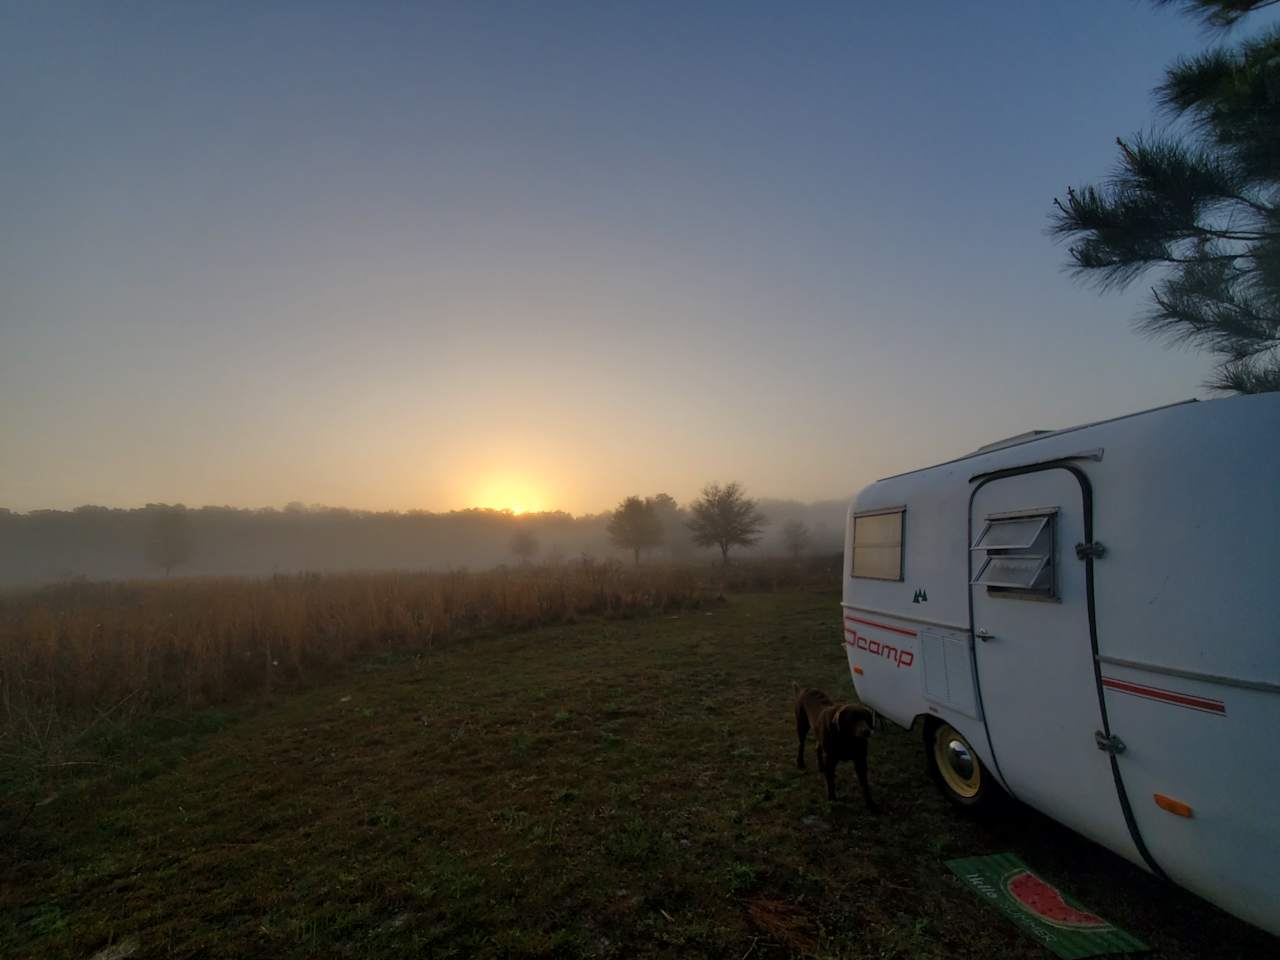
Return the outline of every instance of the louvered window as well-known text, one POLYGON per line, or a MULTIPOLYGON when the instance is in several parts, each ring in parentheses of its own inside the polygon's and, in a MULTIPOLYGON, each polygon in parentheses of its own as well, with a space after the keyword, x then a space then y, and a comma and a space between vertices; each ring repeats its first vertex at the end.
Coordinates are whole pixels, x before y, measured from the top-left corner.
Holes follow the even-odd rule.
POLYGON ((1057 509, 1047 509, 1042 511, 1028 511, 1011 514, 997 514, 987 517, 980 533, 972 544, 974 577, 972 584, 985 586, 990 594, 1043 599, 1056 597, 1055 557, 1057 509))

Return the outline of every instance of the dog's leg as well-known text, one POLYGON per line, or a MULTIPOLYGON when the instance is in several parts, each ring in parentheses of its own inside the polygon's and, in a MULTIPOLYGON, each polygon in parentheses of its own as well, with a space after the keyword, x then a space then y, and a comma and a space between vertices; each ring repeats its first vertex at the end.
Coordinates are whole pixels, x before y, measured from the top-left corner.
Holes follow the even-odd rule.
POLYGON ((853 759, 858 780, 860 784, 866 805, 869 811, 874 814, 880 812, 872 798, 868 780, 867 763, 867 742, 864 738, 856 741, 853 759))
POLYGON ((797 766, 801 769, 805 769, 804 751, 806 739, 809 731, 809 723, 807 713, 798 702, 795 710, 798 741, 797 766))
POLYGON ((836 801, 835 780, 835 772, 837 761, 835 757, 830 755, 818 745, 819 766, 825 777, 829 801, 836 801))
POLYGON ((824 771, 827 785, 829 802, 836 802, 837 798, 835 787, 835 771, 836 765, 835 761, 830 761, 824 771))

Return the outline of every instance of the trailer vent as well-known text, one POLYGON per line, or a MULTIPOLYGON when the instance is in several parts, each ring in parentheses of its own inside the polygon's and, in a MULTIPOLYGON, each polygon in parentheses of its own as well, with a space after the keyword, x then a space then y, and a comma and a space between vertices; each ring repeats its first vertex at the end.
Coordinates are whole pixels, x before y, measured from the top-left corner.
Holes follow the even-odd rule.
POLYGON ((970 583, 985 586, 990 594, 1041 599, 1056 597, 1054 561, 1056 542, 1055 524, 1057 508, 1051 510, 1025 511, 1012 514, 998 514, 987 517, 983 529, 970 548, 983 556, 973 558, 977 571, 970 583))

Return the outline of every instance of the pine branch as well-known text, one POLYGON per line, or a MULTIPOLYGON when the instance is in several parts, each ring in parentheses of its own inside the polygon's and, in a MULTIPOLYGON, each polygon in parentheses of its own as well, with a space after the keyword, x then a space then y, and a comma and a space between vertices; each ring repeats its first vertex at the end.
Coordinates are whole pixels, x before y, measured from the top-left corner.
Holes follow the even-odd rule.
POLYGON ((1145 332, 1175 342, 1195 343, 1236 362, 1280 348, 1280 315, 1269 312, 1265 300, 1260 300, 1242 279, 1242 274, 1229 265, 1218 263, 1202 263, 1182 269, 1152 290, 1153 308, 1139 324, 1145 332))
POLYGON ((1279 3, 1280 0, 1153 0, 1154 5, 1161 7, 1177 6, 1185 13, 1201 20, 1206 27, 1216 30, 1228 30, 1235 26, 1241 19, 1251 13, 1279 3))
MULTIPOLYGON (((1248 393, 1280 387, 1280 28, 1235 45, 1183 59, 1171 66, 1155 97, 1167 112, 1189 121, 1191 135, 1138 136, 1127 142, 1117 137, 1118 163, 1103 185, 1068 189, 1065 200, 1055 198, 1048 233, 1067 241, 1071 271, 1105 289, 1123 287, 1153 267, 1168 273, 1151 291, 1151 310, 1138 321, 1141 331, 1168 341, 1192 344, 1216 354, 1220 361, 1211 387, 1248 393)), ((1280 4, 1280 0, 1163 0, 1196 12, 1215 25, 1228 26, 1255 9, 1280 4)))
POLYGON ((1138 138, 1131 144, 1117 138, 1122 160, 1105 187, 1068 188, 1066 202, 1055 198, 1049 233, 1064 238, 1081 238, 1068 249, 1077 274, 1095 279, 1102 289, 1124 287, 1152 265, 1182 266, 1206 260, 1228 263, 1246 256, 1251 246, 1280 238, 1274 207, 1248 197, 1229 166, 1210 153, 1166 140, 1138 138))
POLYGON ((1187 117, 1200 138, 1228 151, 1240 182, 1274 187, 1276 169, 1280 169, 1280 26, 1243 42, 1233 50, 1220 49, 1180 60, 1167 71, 1165 82, 1154 91, 1158 102, 1171 117, 1187 117))
POLYGON ((1221 365, 1210 380, 1206 381, 1205 386, 1213 390, 1243 394, 1253 394, 1280 391, 1280 359, 1274 359, 1262 365, 1245 362, 1231 362, 1221 365))

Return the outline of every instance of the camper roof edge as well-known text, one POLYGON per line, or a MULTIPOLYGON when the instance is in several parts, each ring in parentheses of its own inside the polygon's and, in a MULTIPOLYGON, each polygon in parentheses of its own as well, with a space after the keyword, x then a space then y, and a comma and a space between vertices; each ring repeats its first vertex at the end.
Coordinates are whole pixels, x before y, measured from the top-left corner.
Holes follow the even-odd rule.
MULTIPOLYGON (((880 478, 879 482, 898 478, 959 462, 1003 452, 1017 447, 1039 442, 1088 428, 1141 416, 1180 406, 1199 402, 1195 397, 1189 399, 1114 417, 1041 433, 1019 442, 996 447, 992 449, 980 449, 952 459, 880 478)), ((1065 457, 1054 457, 1053 460, 1080 459, 1086 457, 1084 453, 1065 457)), ((1088 459, 1101 459, 1101 450, 1089 451, 1098 455, 1088 459)))

